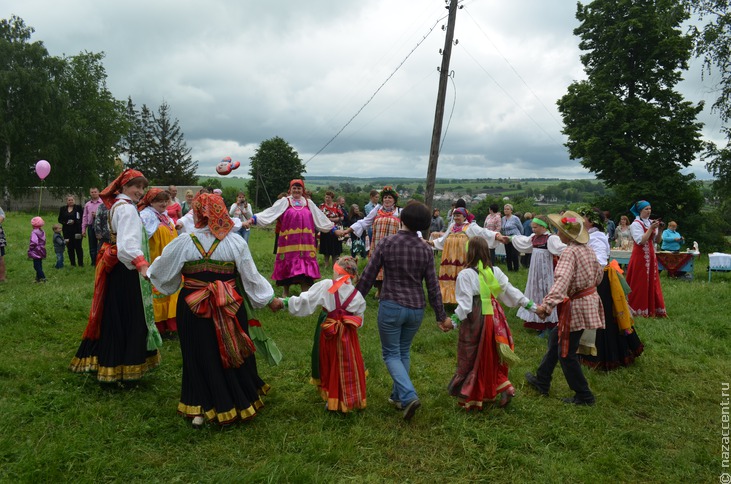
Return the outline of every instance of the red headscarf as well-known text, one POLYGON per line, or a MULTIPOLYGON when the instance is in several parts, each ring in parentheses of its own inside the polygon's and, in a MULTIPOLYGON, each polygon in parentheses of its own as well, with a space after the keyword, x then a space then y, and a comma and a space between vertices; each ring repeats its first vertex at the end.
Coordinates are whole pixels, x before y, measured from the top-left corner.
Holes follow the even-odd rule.
POLYGON ((111 183, 100 193, 100 197, 107 208, 111 209, 118 194, 121 193, 123 187, 133 179, 137 178, 141 178, 148 182, 141 171, 129 168, 126 169, 111 183))
POLYGON ((289 185, 290 189, 294 184, 298 184, 302 186, 303 193, 304 195, 305 185, 302 179, 294 179, 292 180, 291 180, 289 185))
POLYGON ((228 213, 227 208, 221 196, 214 194, 201 193, 195 197, 192 203, 192 209, 196 218, 195 227, 200 228, 207 226, 211 232, 217 239, 221 240, 233 229, 234 224, 228 213))
POLYGON ((152 202, 158 195, 164 191, 163 189, 153 187, 149 189, 139 202, 137 206, 139 212, 148 206, 150 206, 152 202))

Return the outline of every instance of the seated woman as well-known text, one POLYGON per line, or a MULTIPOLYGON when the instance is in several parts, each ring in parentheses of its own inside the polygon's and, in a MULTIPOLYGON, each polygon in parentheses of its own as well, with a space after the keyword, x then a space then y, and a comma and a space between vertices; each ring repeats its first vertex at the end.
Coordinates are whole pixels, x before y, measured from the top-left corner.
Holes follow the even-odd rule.
POLYGON ((662 243, 661 248, 663 251, 667 251, 677 253, 680 251, 681 244, 685 243, 684 242, 684 238, 677 232, 677 223, 674 221, 670 221, 667 229, 663 231, 662 236, 662 243))
POLYGON ((245 240, 233 232, 234 224, 221 197, 213 194, 198 194, 193 203, 194 230, 175 239, 166 246, 161 256, 150 266, 148 274, 152 283, 162 294, 172 294, 183 284, 178 300, 177 311, 177 324, 183 363, 182 386, 178 412, 192 421, 195 427, 202 426, 206 420, 224 424, 252 418, 263 405, 260 397, 268 392, 270 387, 259 377, 254 354, 254 345, 248 335, 248 315, 239 290, 244 289, 254 309, 267 305, 273 310, 281 308, 281 301, 275 299, 271 284, 258 272, 245 240))

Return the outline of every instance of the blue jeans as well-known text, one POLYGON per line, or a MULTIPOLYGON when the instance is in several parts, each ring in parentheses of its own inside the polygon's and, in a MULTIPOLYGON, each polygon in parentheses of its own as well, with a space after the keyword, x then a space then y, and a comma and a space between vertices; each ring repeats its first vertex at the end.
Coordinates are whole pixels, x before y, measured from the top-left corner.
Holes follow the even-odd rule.
POLYGON ((249 240, 250 230, 247 230, 243 228, 241 228, 237 233, 248 243, 249 240))
POLYGON ((391 395, 392 400, 401 402, 403 407, 418 397, 409 376, 410 362, 410 346, 422 322, 424 309, 414 309, 405 307, 388 300, 381 300, 378 312, 378 326, 382 349, 382 357, 394 382, 391 395))
POLYGON ((64 267, 64 252, 56 252, 56 263, 55 268, 59 269, 64 267))
POLYGON ((33 259, 33 266, 36 272, 36 281, 46 280, 45 279, 45 275, 42 268, 42 259, 33 259))

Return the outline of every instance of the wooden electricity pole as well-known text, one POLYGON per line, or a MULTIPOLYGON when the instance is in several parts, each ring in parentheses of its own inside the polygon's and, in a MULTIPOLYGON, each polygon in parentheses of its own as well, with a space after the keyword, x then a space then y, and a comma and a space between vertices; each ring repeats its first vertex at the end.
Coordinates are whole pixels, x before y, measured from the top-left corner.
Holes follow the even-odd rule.
POLYGON ((449 7, 448 25, 447 25, 445 42, 442 54, 442 62, 440 70, 440 77, 434 122, 426 184, 425 195, 425 203, 428 207, 433 208, 433 202, 438 159, 444 113, 444 109, 447 85, 450 71, 449 69, 458 4, 458 0, 451 0, 449 7))

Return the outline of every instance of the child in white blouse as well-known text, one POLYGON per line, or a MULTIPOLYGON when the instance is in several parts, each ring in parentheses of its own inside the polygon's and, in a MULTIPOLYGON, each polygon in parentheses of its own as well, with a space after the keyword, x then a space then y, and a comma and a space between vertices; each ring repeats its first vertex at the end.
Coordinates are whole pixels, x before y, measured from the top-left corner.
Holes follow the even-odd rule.
POLYGON ((366 405, 365 370, 356 329, 362 326, 366 303, 362 295, 354 288, 358 277, 356 260, 349 256, 342 256, 334 263, 334 279, 321 280, 300 295, 283 299, 284 304, 292 315, 303 316, 311 315, 322 306, 322 314, 318 321, 312 357, 313 369, 312 383, 318 385, 321 395, 326 402, 326 409, 345 413, 354 409, 364 409, 366 405))

